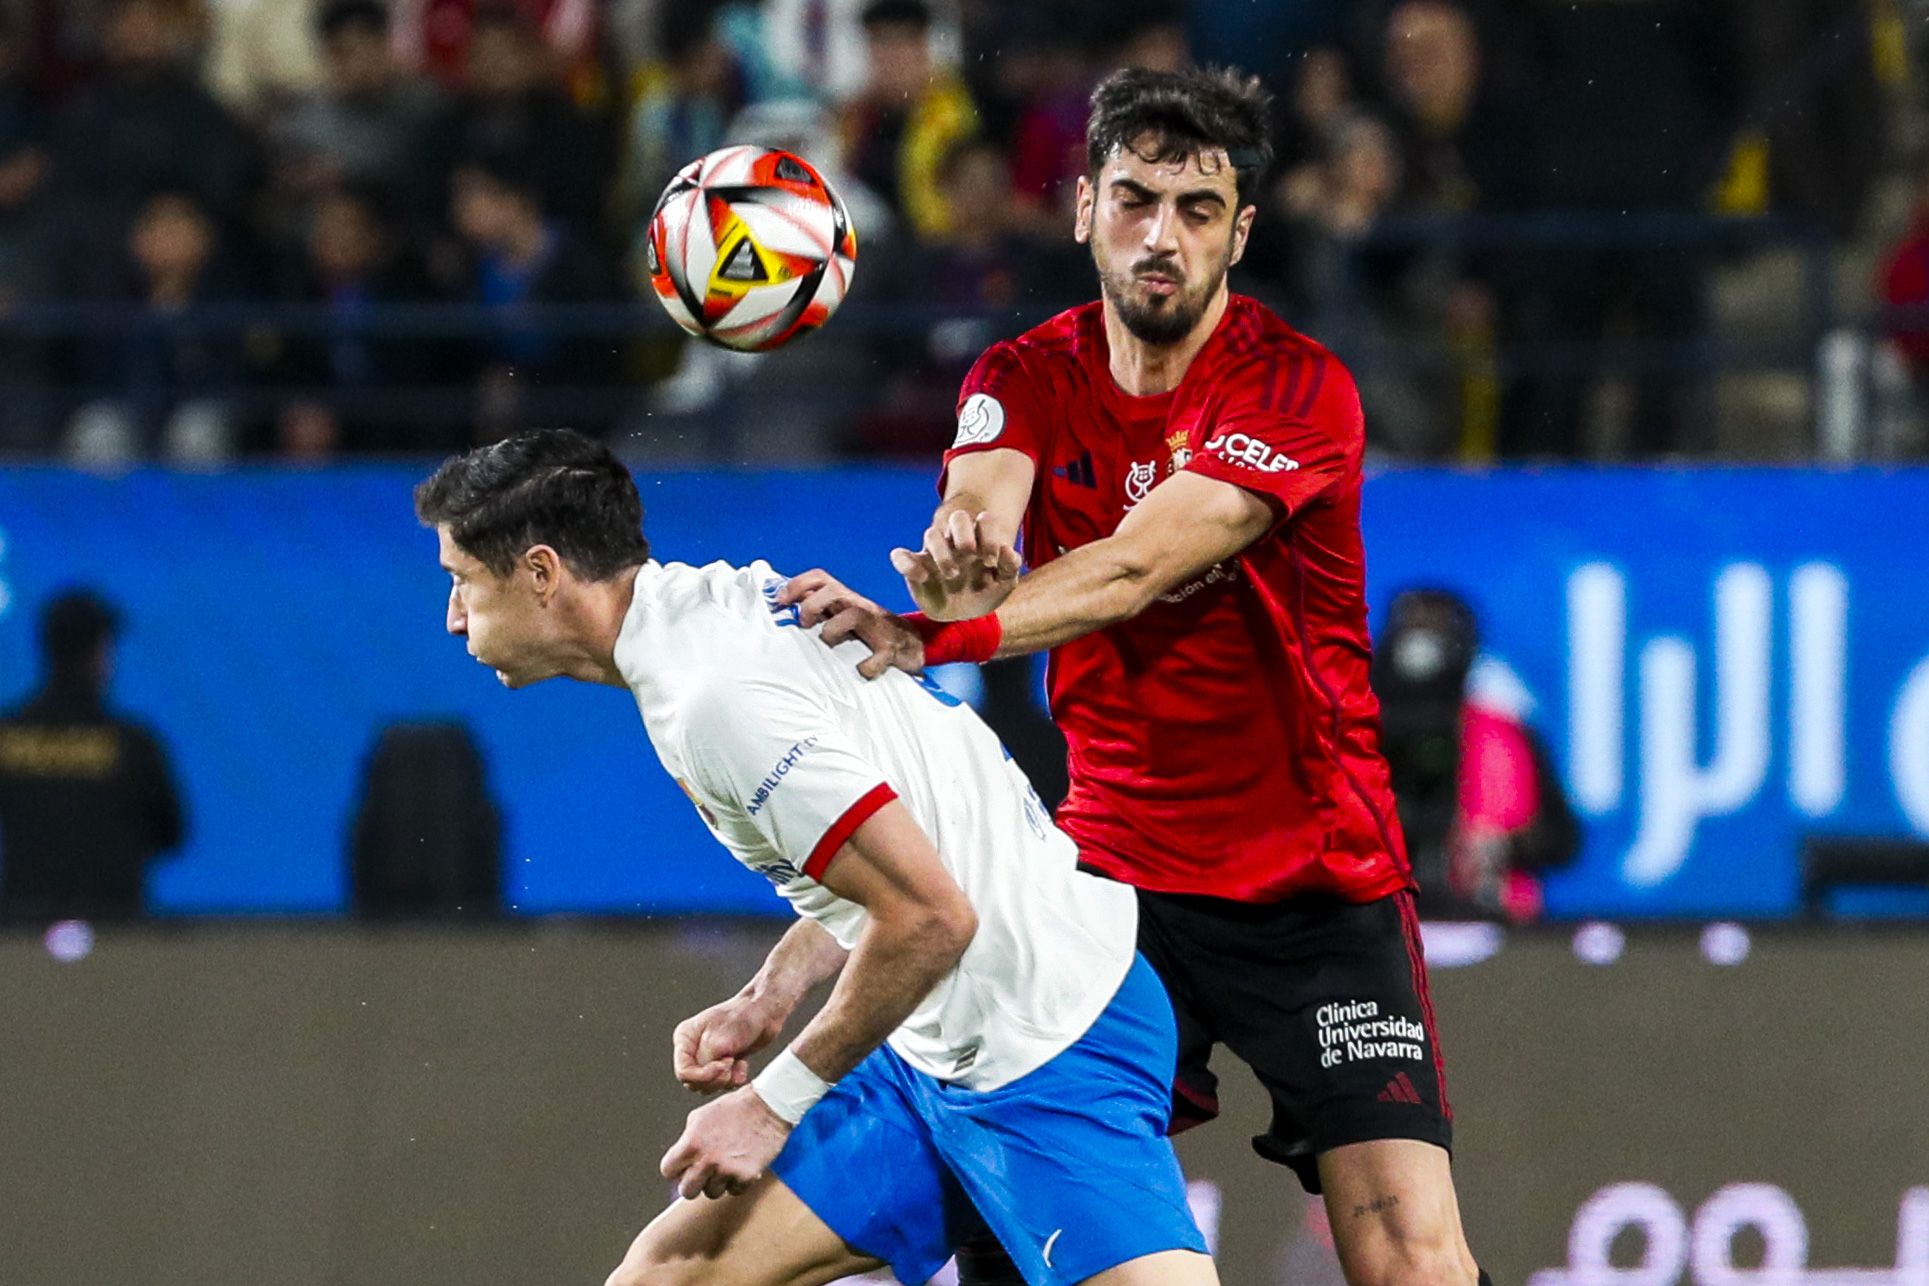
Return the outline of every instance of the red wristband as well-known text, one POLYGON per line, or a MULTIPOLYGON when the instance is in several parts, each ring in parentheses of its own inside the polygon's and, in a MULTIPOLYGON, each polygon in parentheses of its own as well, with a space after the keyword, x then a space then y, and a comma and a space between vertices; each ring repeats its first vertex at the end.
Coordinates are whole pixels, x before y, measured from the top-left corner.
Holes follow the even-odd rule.
POLYGON ((926 665, 931 666, 962 662, 980 664, 993 659, 1002 640, 1003 626, 995 612, 970 620, 950 622, 935 621, 916 611, 901 618, 920 635, 924 643, 926 665))

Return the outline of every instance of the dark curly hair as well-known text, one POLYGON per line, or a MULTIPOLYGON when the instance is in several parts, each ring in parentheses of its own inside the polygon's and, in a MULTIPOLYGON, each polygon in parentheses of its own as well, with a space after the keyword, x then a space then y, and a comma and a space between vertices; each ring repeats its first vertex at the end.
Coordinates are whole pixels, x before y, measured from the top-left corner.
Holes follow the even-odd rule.
POLYGON ((416 516, 427 527, 448 526, 456 545, 499 576, 506 575, 528 549, 542 543, 553 547, 574 572, 601 582, 649 560, 649 545, 642 532, 643 508, 632 474, 607 446, 573 430, 546 429, 525 432, 447 460, 414 491, 416 516))
POLYGON ((1239 200, 1248 204, 1273 158, 1270 130, 1271 96, 1256 77, 1228 68, 1211 68, 1169 72, 1127 67, 1108 76, 1093 90, 1086 134, 1088 171, 1094 178, 1117 150, 1131 149, 1150 162, 1167 164, 1223 148, 1236 171, 1239 200))

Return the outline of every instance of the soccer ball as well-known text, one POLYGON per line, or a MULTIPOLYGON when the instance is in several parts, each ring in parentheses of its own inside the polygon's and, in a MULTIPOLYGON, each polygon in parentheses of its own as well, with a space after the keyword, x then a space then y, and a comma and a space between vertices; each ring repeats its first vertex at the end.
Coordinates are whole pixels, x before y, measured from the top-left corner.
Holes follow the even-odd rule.
POLYGON ((693 335, 738 351, 768 351, 822 325, 842 302, 852 278, 856 254, 855 234, 843 202, 814 168, 800 157, 785 151, 745 145, 722 148, 687 165, 671 181, 657 203, 649 229, 645 261, 655 293, 675 322, 693 335))

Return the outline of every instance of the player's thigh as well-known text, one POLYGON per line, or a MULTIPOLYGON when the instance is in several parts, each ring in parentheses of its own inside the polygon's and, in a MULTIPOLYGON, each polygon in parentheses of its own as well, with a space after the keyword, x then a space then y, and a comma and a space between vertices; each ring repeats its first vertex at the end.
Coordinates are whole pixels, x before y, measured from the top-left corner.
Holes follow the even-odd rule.
POLYGON ((1086 1279, 1082 1286, 1217 1286, 1219 1280, 1214 1263, 1209 1256, 1190 1251, 1174 1250, 1144 1256, 1119 1265, 1086 1279))
POLYGON ((780 1180, 768 1175, 737 1196, 676 1201, 638 1234, 621 1264, 608 1278, 607 1286, 813 1286, 881 1267, 882 1262, 853 1251, 780 1180))
POLYGON ((1273 1120, 1254 1146, 1261 1155, 1291 1167, 1309 1191, 1322 1190, 1317 1158, 1327 1151, 1356 1143, 1400 1139, 1450 1148, 1453 1130, 1416 929, 1410 924, 1410 903, 1401 895, 1362 905, 1327 899, 1300 899, 1241 943, 1247 953, 1238 970, 1225 970, 1213 1020, 1227 1046, 1252 1069, 1273 1100, 1273 1120))
POLYGON ((1319 1173, 1338 1255, 1350 1286, 1474 1286, 1478 1271, 1464 1235, 1447 1151, 1437 1145, 1412 1139, 1390 1138, 1351 1144, 1324 1152, 1318 1158, 1319 1173))

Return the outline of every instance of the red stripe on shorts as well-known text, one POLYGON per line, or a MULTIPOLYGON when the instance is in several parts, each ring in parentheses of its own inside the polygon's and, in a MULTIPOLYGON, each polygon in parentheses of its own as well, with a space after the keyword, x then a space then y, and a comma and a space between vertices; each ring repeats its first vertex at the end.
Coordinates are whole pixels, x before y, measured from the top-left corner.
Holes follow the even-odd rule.
POLYGON ((1446 1119, 1452 1120, 1453 1115, 1448 1096, 1446 1075, 1438 1038, 1438 1030, 1431 998, 1418 919, 1413 895, 1409 892, 1395 893, 1415 991, 1421 1007, 1423 1022, 1428 1032, 1432 1061, 1436 1075, 1442 1113, 1446 1119))

